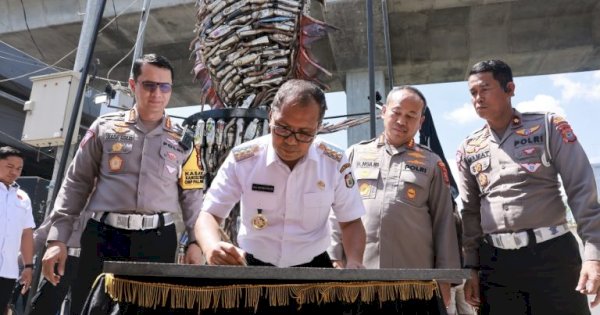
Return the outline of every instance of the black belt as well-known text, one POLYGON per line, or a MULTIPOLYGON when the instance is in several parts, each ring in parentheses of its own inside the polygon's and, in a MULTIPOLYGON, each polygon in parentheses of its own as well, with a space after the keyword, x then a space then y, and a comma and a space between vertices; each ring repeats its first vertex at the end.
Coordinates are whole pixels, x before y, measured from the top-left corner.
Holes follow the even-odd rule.
MULTIPOLYGON (((290 267, 304 267, 329 268, 333 268, 330 257, 327 253, 328 252, 324 252, 314 257, 310 262, 298 265, 292 266, 290 267)), ((275 265, 260 260, 256 258, 250 253, 246 253, 246 260, 249 266, 275 266, 275 265)))

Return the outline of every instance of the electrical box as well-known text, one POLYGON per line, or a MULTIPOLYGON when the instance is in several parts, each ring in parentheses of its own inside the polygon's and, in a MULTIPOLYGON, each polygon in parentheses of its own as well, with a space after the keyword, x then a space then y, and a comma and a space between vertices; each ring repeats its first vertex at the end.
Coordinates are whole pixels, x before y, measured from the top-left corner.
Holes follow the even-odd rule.
MULTIPOLYGON (((80 79, 80 73, 72 71, 63 72, 40 76, 30 77, 33 83, 30 98, 23 110, 27 111, 23 128, 22 141, 34 146, 44 147, 51 146, 60 146, 65 144, 68 127, 80 79)), ((81 109, 76 120, 75 130, 78 130, 81 116, 81 109)), ((77 137, 73 136, 72 143, 77 143, 77 137)))
POLYGON ((134 99, 128 94, 123 91, 117 90, 116 89, 114 98, 110 99, 110 96, 106 95, 106 100, 100 103, 101 104, 100 113, 99 115, 103 115, 109 113, 117 111, 121 111, 130 109, 133 107, 134 99))

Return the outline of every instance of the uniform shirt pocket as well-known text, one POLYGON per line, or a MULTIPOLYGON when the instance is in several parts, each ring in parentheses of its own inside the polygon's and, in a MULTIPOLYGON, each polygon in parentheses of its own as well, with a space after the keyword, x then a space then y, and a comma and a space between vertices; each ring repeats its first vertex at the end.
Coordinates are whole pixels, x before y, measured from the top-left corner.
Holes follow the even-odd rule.
POLYGON ((360 194, 363 199, 371 199, 375 198, 377 192, 377 188, 379 176, 380 171, 379 168, 363 168, 361 169, 356 169, 355 174, 357 181, 357 186, 359 190, 360 194))
POLYGON ((334 194, 333 191, 324 191, 326 192, 305 193, 303 197, 304 207, 304 213, 302 217, 302 226, 308 230, 312 230, 320 228, 328 222, 328 218, 334 198, 334 194))
POLYGON ((175 181, 178 179, 180 167, 181 167, 183 159, 183 153, 163 145, 160 150, 162 168, 160 172, 163 179, 170 181, 175 181))
POLYGON ((131 142, 109 141, 104 141, 104 151, 106 154, 106 162, 104 166, 111 173, 121 173, 126 172, 128 168, 128 164, 126 163, 128 154, 131 153, 133 146, 131 142))
MULTIPOLYGON (((424 207, 428 198, 429 190, 429 177, 424 174, 416 172, 402 171, 400 175, 400 188, 396 196, 397 201, 403 203, 417 207, 424 207)), ((433 171, 431 168, 429 171, 433 171)))

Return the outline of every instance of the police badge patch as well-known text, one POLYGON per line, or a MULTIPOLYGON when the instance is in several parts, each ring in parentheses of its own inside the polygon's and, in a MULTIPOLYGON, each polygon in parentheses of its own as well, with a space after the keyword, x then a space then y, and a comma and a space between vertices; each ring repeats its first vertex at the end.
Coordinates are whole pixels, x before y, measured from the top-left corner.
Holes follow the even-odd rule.
POLYGON ((355 182, 355 181, 351 172, 350 172, 344 176, 345 182, 347 188, 352 188, 354 186, 355 182))

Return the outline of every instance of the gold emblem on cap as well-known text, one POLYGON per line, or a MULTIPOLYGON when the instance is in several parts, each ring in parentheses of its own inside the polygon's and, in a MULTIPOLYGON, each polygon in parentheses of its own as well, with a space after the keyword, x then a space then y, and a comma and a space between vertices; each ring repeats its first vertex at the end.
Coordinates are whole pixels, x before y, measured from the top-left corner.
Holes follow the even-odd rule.
POLYGON ((260 230, 266 227, 268 223, 268 222, 267 218, 263 215, 261 214, 262 210, 259 209, 259 213, 256 214, 252 219, 252 224, 255 229, 260 230))
POLYGON ((317 183, 318 188, 322 190, 325 189, 325 183, 321 180, 320 179, 317 183))
POLYGON ((123 149, 124 145, 121 143, 116 143, 112 145, 112 151, 115 152, 119 152, 123 149))

